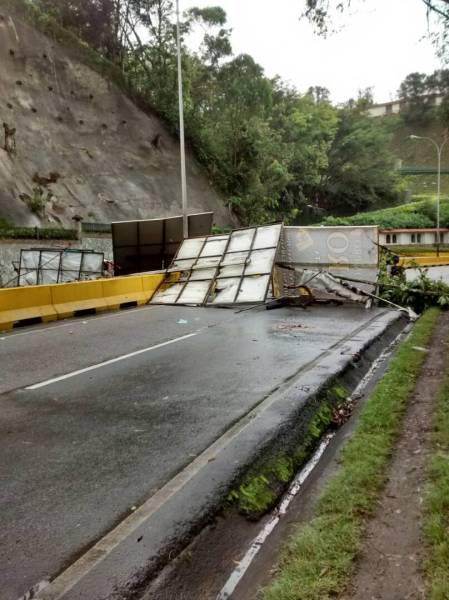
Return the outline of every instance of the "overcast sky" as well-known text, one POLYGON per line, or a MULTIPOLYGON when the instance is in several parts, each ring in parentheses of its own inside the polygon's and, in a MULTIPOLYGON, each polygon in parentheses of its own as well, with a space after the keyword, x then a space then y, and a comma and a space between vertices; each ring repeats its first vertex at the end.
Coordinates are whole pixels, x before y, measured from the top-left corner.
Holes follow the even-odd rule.
POLYGON ((194 6, 220 5, 227 11, 229 26, 233 29, 232 42, 235 53, 250 53, 264 68, 269 77, 278 74, 301 91, 306 91, 311 85, 320 85, 329 88, 333 102, 342 102, 357 95, 359 89, 373 87, 375 102, 383 102, 394 98, 400 83, 409 72, 418 71, 429 73, 441 66, 427 35, 426 11, 422 0, 353 0, 353 7, 345 19, 345 27, 325 40, 316 36, 307 21, 298 19, 304 4, 302 0, 180 0, 182 10, 194 6))

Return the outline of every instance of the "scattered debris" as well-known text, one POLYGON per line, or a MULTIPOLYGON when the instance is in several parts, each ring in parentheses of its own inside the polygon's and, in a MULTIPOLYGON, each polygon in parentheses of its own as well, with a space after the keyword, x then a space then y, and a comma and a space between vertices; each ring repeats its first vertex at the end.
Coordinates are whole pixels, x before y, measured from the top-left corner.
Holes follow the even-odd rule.
POLYGON ((413 346, 413 349, 417 351, 425 353, 429 353, 429 349, 419 346, 413 346))
POLYGON ((302 325, 298 323, 291 323, 287 322, 285 323, 280 323, 272 327, 272 331, 275 332, 290 333, 303 328, 303 325, 302 325))

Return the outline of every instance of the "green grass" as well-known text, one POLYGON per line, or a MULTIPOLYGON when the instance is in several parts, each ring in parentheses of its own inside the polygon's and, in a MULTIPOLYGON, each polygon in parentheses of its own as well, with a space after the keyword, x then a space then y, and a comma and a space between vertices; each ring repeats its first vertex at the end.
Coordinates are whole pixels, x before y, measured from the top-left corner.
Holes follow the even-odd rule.
POLYGON ((434 600, 447 600, 449 596, 449 355, 446 361, 447 369, 437 397, 437 404, 433 422, 432 452, 428 474, 430 482, 424 510, 424 535, 428 551, 427 557, 425 561, 425 570, 429 587, 429 599, 434 600))
POLYGON ((336 475, 329 483, 318 501, 312 521, 294 534, 283 553, 274 581, 264 592, 264 600, 324 600, 344 591, 351 574, 355 557, 360 549, 365 518, 374 512, 377 500, 385 482, 385 473, 409 398, 413 392, 419 373, 427 355, 412 348, 416 346, 424 346, 429 342, 439 314, 438 309, 429 309, 416 323, 409 338, 399 347, 385 375, 377 385, 364 407, 355 433, 342 452, 340 467, 336 475))

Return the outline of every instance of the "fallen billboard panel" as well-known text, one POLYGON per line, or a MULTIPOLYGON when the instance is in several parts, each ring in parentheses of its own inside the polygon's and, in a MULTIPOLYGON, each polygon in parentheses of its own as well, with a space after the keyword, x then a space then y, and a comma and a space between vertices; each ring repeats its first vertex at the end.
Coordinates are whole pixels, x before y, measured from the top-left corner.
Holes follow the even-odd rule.
POLYGON ((154 296, 151 303, 156 304, 175 304, 216 305, 264 302, 268 293, 276 255, 278 249, 282 224, 235 230, 228 234, 187 239, 181 245, 168 271, 181 273, 176 281, 167 281, 154 296))
POLYGON ((357 287, 371 292, 377 281, 379 253, 378 240, 378 228, 374 226, 366 226, 354 227, 350 226, 332 227, 284 227, 279 255, 279 262, 294 268, 293 270, 276 269, 276 283, 277 293, 291 295, 295 286, 306 285, 313 289, 322 291, 324 286, 321 280, 313 275, 324 271, 334 276, 357 281, 357 287))
POLYGON ((25 249, 21 250, 18 277, 18 286, 59 283, 100 278, 103 274, 104 254, 88 250, 64 249, 25 249))
MULTIPOLYGON (((183 216, 176 216, 167 218, 116 222, 112 223, 112 239, 115 270, 117 275, 124 275, 167 268, 171 263, 183 239, 183 216)), ((188 216, 188 230, 191 237, 210 234, 213 220, 213 213, 201 213, 188 216)))

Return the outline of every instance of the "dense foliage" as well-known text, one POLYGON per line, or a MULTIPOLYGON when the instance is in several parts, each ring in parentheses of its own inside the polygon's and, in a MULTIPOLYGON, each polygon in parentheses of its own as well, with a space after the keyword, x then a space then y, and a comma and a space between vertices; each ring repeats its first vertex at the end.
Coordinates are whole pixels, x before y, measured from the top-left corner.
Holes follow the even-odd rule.
MULTIPOLYGON (((436 227, 436 204, 434 200, 428 199, 418 201, 395 207, 356 214, 348 217, 335 217, 331 216, 324 219, 322 225, 377 225, 382 228, 417 228, 436 227)), ((443 199, 440 206, 440 223, 441 227, 449 227, 449 199, 443 199)))
MULTIPOLYGON (((373 123, 366 115, 367 95, 338 108, 330 104, 328 91, 317 86, 302 94, 288 86, 278 78, 267 79, 261 66, 249 55, 233 56, 225 11, 216 7, 193 8, 182 15, 184 98, 186 129, 189 140, 201 162, 208 168, 211 180, 223 193, 228 203, 244 224, 283 220, 290 223, 316 220, 329 213, 341 215, 394 203, 398 195, 392 157, 389 152, 390 132, 382 125, 373 123)), ((119 68, 130 86, 161 114, 176 133, 178 124, 175 17, 173 0, 34 0, 34 5, 79 36, 119 68)))
POLYGON ((449 304, 449 286, 441 280, 437 280, 431 279, 428 275, 428 270, 424 268, 417 268, 417 275, 415 279, 407 281, 404 276, 391 276, 387 274, 384 264, 381 263, 381 267, 379 279, 379 295, 383 298, 400 306, 412 308, 418 314, 433 306, 437 306, 446 308, 449 304))
POLYGON ((77 240, 77 232, 71 229, 53 228, 23 227, 13 227, 0 222, 0 239, 35 239, 48 240, 52 239, 61 240, 77 240))
POLYGON ((401 114, 406 123, 417 123, 424 124, 436 119, 446 126, 449 124, 449 69, 439 69, 428 75, 418 72, 410 73, 401 84, 398 91, 398 97, 403 103, 401 114), (435 105, 435 96, 442 96, 442 102, 440 106, 435 105))

